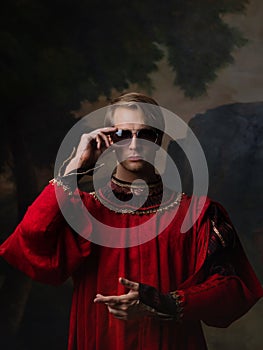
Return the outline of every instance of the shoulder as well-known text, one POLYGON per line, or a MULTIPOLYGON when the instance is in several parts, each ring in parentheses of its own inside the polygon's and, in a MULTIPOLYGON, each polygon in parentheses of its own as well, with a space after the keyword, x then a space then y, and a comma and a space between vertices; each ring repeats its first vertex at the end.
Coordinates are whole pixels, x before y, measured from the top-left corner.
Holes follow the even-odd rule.
POLYGON ((181 205, 182 209, 187 210, 191 212, 191 215, 197 215, 200 220, 206 219, 209 218, 214 218, 219 215, 224 218, 230 222, 231 222, 229 215, 223 205, 206 196, 199 196, 183 194, 182 196, 181 205))
POLYGON ((210 240, 216 241, 224 248, 233 248, 236 244, 237 236, 236 231, 230 219, 229 215, 225 209, 220 203, 212 202, 208 213, 211 224, 210 240))
POLYGON ((181 203, 181 208, 183 211, 185 216, 185 220, 191 221, 196 228, 198 232, 203 226, 207 226, 209 231, 212 231, 216 234, 219 232, 218 236, 221 235, 221 241, 224 241, 226 245, 229 240, 233 241, 233 233, 235 233, 235 229, 225 208, 219 203, 206 196, 193 196, 183 195, 181 203))
POLYGON ((189 228, 193 226, 198 230, 202 226, 203 222, 207 220, 207 218, 212 202, 210 198, 206 196, 196 196, 194 195, 190 196, 186 194, 183 194, 180 205, 180 210, 182 214, 185 217, 183 221, 188 223, 189 228))
POLYGON ((236 244, 237 239, 237 235, 236 231, 227 211, 223 206, 223 205, 213 200, 208 197, 199 197, 189 196, 186 200, 190 209, 192 204, 192 210, 190 215, 196 216, 196 221, 197 233, 201 231, 203 227, 207 227, 205 231, 203 231, 209 238, 209 242, 216 243, 217 247, 228 248, 233 248, 236 244))
POLYGON ((88 203, 93 202, 95 203, 97 200, 96 194, 95 191, 91 190, 92 191, 86 191, 80 190, 79 189, 78 194, 84 203, 88 203))

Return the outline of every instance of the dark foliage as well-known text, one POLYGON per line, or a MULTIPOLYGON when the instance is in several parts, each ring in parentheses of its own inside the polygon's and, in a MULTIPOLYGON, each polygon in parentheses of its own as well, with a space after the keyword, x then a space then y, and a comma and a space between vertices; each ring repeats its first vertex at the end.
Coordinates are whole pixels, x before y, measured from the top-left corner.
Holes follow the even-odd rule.
POLYGON ((207 84, 216 78, 216 71, 233 60, 231 53, 235 46, 240 46, 245 42, 241 35, 222 20, 224 13, 244 11, 247 0, 215 1, 208 0, 196 1, 191 0, 135 1, 106 0, 101 2, 85 0, 10 0, 3 3, 1 7, 0 48, 0 70, 1 118, 1 156, 2 164, 10 153, 8 141, 13 128, 19 128, 27 141, 28 149, 33 150, 32 159, 38 163, 49 163, 63 135, 72 122, 67 113, 72 107, 76 108, 83 98, 93 102, 101 95, 111 96, 112 87, 121 92, 133 82, 145 88, 152 89, 149 73, 157 69, 157 64, 166 51, 169 63, 175 71, 175 81, 184 91, 186 95, 193 97, 202 94, 206 89, 207 84))

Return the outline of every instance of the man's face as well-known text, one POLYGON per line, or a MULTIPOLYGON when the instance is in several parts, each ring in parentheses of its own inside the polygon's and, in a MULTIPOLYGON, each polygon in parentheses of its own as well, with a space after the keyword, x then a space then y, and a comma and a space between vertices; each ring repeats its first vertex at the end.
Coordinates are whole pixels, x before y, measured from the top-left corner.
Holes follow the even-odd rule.
POLYGON ((115 110, 114 117, 114 126, 119 129, 125 130, 129 130, 133 133, 129 143, 123 146, 117 144, 115 148, 116 155, 119 162, 119 166, 123 167, 123 170, 134 173, 143 173, 146 171, 153 171, 153 167, 156 151, 158 147, 155 143, 143 140, 137 137, 136 132, 142 129, 154 129, 149 126, 145 125, 145 116, 141 110, 134 110, 123 107, 120 107, 115 110))

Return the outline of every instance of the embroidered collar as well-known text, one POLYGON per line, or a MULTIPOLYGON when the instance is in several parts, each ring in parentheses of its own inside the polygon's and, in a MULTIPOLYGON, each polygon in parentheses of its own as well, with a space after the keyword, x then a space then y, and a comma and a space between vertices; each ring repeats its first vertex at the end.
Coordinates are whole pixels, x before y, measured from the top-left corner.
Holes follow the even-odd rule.
POLYGON ((156 181, 151 183, 147 183, 139 181, 135 181, 132 183, 124 181, 118 179, 114 176, 112 176, 111 182, 110 184, 112 191, 116 193, 118 196, 118 194, 131 195, 138 195, 136 196, 142 195, 149 192, 148 196, 156 195, 162 193, 163 189, 161 176, 156 181))
POLYGON ((94 197, 111 210, 118 213, 127 214, 136 214, 140 215, 145 214, 149 214, 170 209, 180 202, 182 195, 181 193, 177 193, 163 186, 161 178, 157 181, 149 184, 141 183, 135 184, 122 181, 113 177, 111 181, 107 185, 95 192, 91 193, 94 197))

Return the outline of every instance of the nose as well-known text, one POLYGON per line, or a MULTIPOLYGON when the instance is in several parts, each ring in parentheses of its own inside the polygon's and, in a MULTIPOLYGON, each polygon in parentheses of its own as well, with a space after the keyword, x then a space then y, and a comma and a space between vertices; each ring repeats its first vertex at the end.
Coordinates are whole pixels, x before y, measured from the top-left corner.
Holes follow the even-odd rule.
POLYGON ((136 134, 133 134, 132 139, 131 137, 131 141, 129 145, 129 149, 137 149, 138 147, 138 142, 136 134))

